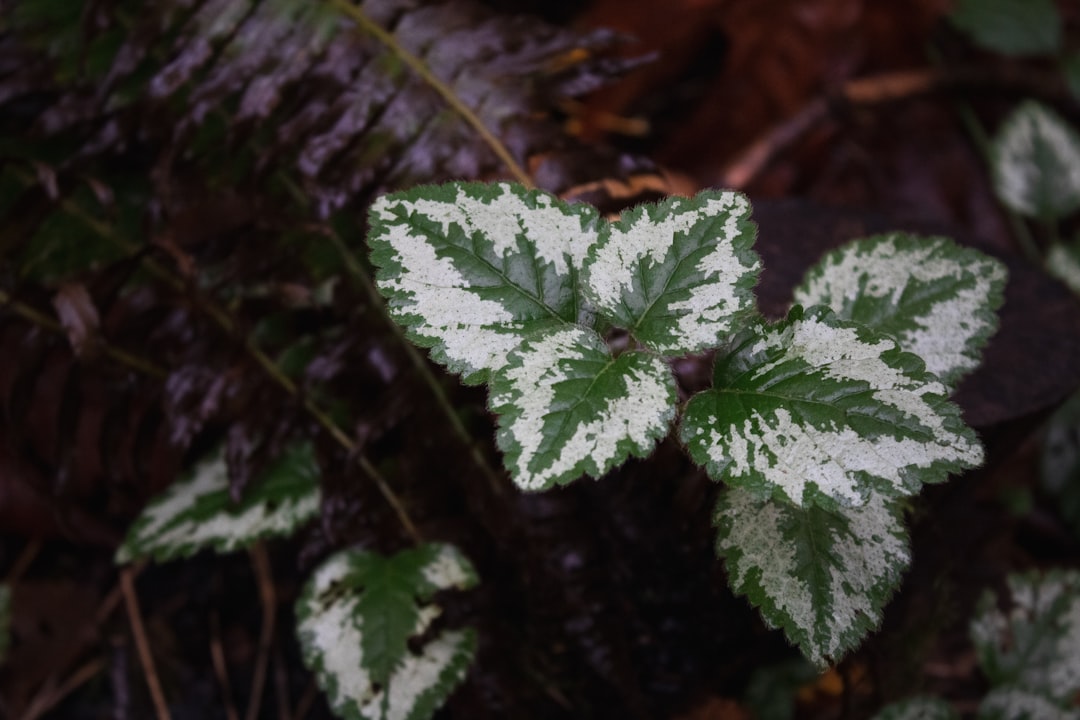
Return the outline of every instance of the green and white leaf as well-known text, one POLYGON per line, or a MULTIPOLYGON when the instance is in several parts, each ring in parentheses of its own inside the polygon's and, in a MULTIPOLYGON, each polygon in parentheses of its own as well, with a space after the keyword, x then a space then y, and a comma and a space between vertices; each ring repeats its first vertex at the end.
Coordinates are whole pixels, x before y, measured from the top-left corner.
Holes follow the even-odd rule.
POLYGON ((1007 271, 1002 263, 975 250, 962 248, 947 238, 892 234, 861 239, 829 253, 814 267, 794 293, 794 302, 804 306, 827 305, 841 318, 862 323, 897 339, 902 349, 922 357, 929 371, 952 387, 960 377, 978 366, 984 346, 997 327, 997 310, 1002 304, 1007 271))
POLYGON ((3 662, 6 657, 10 644, 11 620, 11 587, 5 583, 0 583, 0 662, 3 662))
POLYGON ((614 358, 601 337, 594 331, 575 326, 555 326, 532 335, 511 357, 510 364, 493 375, 489 404, 492 411, 500 416, 497 441, 515 483, 524 490, 540 490, 575 480, 585 474, 598 478, 631 456, 648 456, 657 441, 667 434, 675 411, 676 391, 672 372, 661 358, 643 351, 627 351, 614 358))
POLYGON ((953 23, 969 34, 978 45, 985 49, 1009 56, 1040 55, 1052 55, 1058 52, 1062 43, 1062 21, 1053 0, 958 0, 950 17, 953 23))
POLYGON ((997 600, 990 591, 980 601, 978 613, 971 626, 971 637, 983 671, 992 684, 1011 686, 1042 695, 1058 703, 1067 701, 1080 690, 1080 571, 1056 571, 1043 574, 1036 572, 1010 575, 1008 579, 1009 595, 1007 613, 999 609, 997 600))
POLYGON ((704 191, 691 198, 673 197, 656 204, 641 205, 625 212, 619 220, 602 228, 600 241, 591 249, 585 264, 583 289, 587 298, 607 322, 626 329, 642 344, 664 355, 684 355, 716 347, 755 306, 753 290, 762 266, 753 248, 757 230, 750 218, 750 203, 746 197, 733 191, 704 191))
POLYGON ((477 648, 474 630, 444 630, 423 645, 416 653, 409 649, 409 640, 423 635, 442 610, 429 602, 438 590, 473 588, 478 578, 470 563, 456 548, 443 544, 428 544, 387 557, 363 550, 345 550, 330 557, 317 569, 296 603, 297 629, 306 665, 313 671, 334 713, 347 720, 425 720, 433 715, 466 674, 477 648))
POLYGON ((895 341, 864 326, 841 320, 823 306, 804 311, 797 305, 785 320, 773 325, 757 324, 735 338, 730 352, 717 359, 713 388, 693 396, 683 415, 681 437, 694 460, 705 467, 711 478, 753 490, 759 497, 772 497, 803 506, 815 504, 827 509, 862 505, 874 491, 892 497, 916 493, 923 483, 942 482, 949 473, 980 465, 984 453, 974 433, 962 422, 959 409, 947 400, 947 388, 926 371, 919 357, 901 351, 895 341))
POLYGON ((1034 101, 1027 101, 1016 108, 1004 122, 993 142, 991 154, 996 192, 1004 204, 1018 213, 1048 221, 1064 218, 1080 208, 1080 137, 1072 127, 1054 111, 1034 101))
POLYGON ((1043 696, 1020 688, 1007 686, 993 689, 981 702, 977 716, 978 720, 1080 720, 1080 712, 1065 708, 1043 696))
POLYGON ((291 446, 254 481, 241 502, 235 504, 229 496, 229 482, 225 460, 220 449, 197 464, 186 478, 174 483, 161 495, 148 504, 133 524, 116 554, 116 563, 123 563, 146 557, 161 561, 188 556, 208 547, 225 553, 248 546, 263 538, 290 534, 317 515, 320 504, 319 470, 310 442, 291 446))
POLYGON ((956 720, 960 717, 949 704, 939 698, 924 696, 907 699, 891 704, 874 716, 873 720, 956 720))
POLYGON ((387 299, 391 316, 406 329, 410 340, 431 350, 432 357, 471 384, 487 381, 489 372, 504 367, 510 354, 528 333, 554 319, 573 324, 583 312, 578 285, 579 271, 589 249, 597 240, 598 213, 592 206, 567 204, 547 193, 512 184, 450 183, 437 186, 423 186, 377 198, 371 209, 369 238, 372 262, 378 267, 377 286, 387 299))
POLYGON ((1054 244, 1049 250, 1046 257, 1046 270, 1065 284, 1075 293, 1080 295, 1080 240, 1069 244, 1061 243, 1054 244))
POLYGON ((719 497, 716 515, 718 556, 724 557, 731 587, 759 608, 768 625, 781 628, 811 662, 821 666, 838 660, 880 624, 882 609, 893 594, 910 559, 906 530, 897 503, 873 493, 862 507, 831 511, 816 507, 800 508, 781 501, 759 498, 751 491, 729 487, 719 497))

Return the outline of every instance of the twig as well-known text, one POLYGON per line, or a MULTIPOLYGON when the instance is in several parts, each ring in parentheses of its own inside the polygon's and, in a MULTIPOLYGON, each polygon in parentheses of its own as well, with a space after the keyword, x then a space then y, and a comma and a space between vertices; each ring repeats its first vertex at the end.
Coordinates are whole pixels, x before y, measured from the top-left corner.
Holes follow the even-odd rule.
POLYGON ((95 658, 82 666, 77 670, 62 684, 54 689, 50 686, 48 693, 39 693, 21 716, 19 720, 35 720, 50 710, 79 687, 102 671, 106 663, 100 658, 95 658))
POLYGON ((4 582, 10 586, 15 585, 33 562, 39 553, 42 547, 42 539, 36 538, 27 544, 5 577, 4 582))
POLYGON ((212 663, 221 691, 226 714, 228 720, 240 720, 233 700, 230 680, 222 646, 220 634, 220 619, 216 609, 211 615, 211 629, 210 650, 212 663))
POLYGON ((262 620, 257 658, 245 716, 245 720, 257 720, 265 687, 265 681, 273 643, 276 613, 276 597, 271 567, 264 543, 258 542, 250 548, 250 557, 257 581, 262 612, 262 620))
POLYGON ((367 17, 362 9, 345 0, 328 0, 329 4, 354 21, 359 28, 374 37, 397 56, 440 96, 451 108, 465 120, 492 150, 516 180, 527 187, 534 187, 531 177, 516 161, 502 142, 493 134, 473 111, 459 99, 452 89, 431 72, 424 61, 403 47, 391 33, 367 17))
MULTIPOLYGON (((455 432, 468 449, 472 460, 485 476, 493 492, 497 495, 502 495, 504 491, 500 476, 491 466, 461 420, 438 379, 432 372, 423 357, 405 337, 399 325, 389 320, 389 325, 417 371, 434 396, 437 404, 455 432)), ((320 227, 320 231, 327 236, 340 255, 348 272, 364 290, 371 302, 378 306, 382 305, 382 299, 368 275, 339 235, 330 227, 320 227)))
MULTIPOLYGON (((423 543, 423 538, 405 509, 404 505, 378 470, 360 451, 355 442, 320 408, 310 398, 302 397, 296 385, 254 342, 249 336, 243 340, 245 350, 274 382, 291 396, 299 400, 302 407, 322 427, 353 457, 364 472, 372 479, 380 493, 391 507, 410 538, 418 545, 423 543)), ((240 334, 231 316, 206 297, 198 297, 196 303, 228 336, 236 337, 240 334)), ((144 255, 139 260, 149 272, 178 292, 184 291, 185 283, 156 261, 144 255)), ((95 222, 90 218, 81 213, 76 216, 90 223, 90 227, 106 239, 129 252, 137 250, 131 244, 116 235, 110 226, 95 222)))
POLYGON ((289 695, 287 666, 279 643, 275 643, 274 658, 275 684, 276 697, 278 706, 278 716, 279 720, 291 720, 292 716, 291 709, 291 703, 289 695))
MULTIPOLYGON (((47 315, 26 304, 12 298, 7 292, 0 290, 0 305, 9 309, 22 318, 44 329, 66 336, 66 332, 59 323, 47 315)), ((159 379, 167 378, 167 371, 150 362, 106 342, 102 338, 100 346, 106 355, 116 361, 146 375, 159 379)))
POLYGON ((166 703, 147 638, 143 624, 137 595, 134 586, 134 573, 131 567, 124 567, 120 573, 120 582, 131 627, 146 680, 155 709, 158 720, 171 720, 170 712, 166 703))
POLYGON ((308 714, 317 696, 319 690, 313 677, 309 682, 292 715, 292 720, 304 720, 308 714))
POLYGON ((886 104, 944 91, 969 88, 1012 89, 1040 96, 1065 96, 1060 82, 1033 75, 1020 69, 1000 68, 989 71, 983 67, 964 67, 960 68, 936 68, 888 73, 849 81, 827 96, 816 98, 790 117, 761 136, 727 165, 720 175, 722 186, 742 190, 756 179, 775 158, 828 119, 835 110, 849 106, 865 107, 886 104))

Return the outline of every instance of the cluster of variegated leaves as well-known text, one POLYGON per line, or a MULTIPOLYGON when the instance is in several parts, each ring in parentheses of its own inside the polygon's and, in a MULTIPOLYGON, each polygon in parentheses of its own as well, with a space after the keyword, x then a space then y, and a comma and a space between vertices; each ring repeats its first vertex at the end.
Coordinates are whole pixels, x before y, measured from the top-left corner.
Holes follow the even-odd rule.
MULTIPOLYGON (((1080 574, 1075 571, 1052 571, 1045 574, 1037 572, 1011 575, 1008 579, 1007 613, 1000 610, 997 598, 989 591, 983 596, 971 628, 971 637, 981 669, 990 685, 990 691, 982 700, 978 713, 979 720, 1080 720, 1080 715, 1075 706, 1075 699, 1080 690, 1080 574)), ((935 697, 917 697, 889 706, 876 715, 874 720, 955 720, 960 716, 949 704, 935 697)))
POLYGON ((691 398, 683 410, 678 433, 694 459, 726 486, 717 506, 718 553, 725 558, 732 585, 819 665, 838 658, 873 628, 909 559, 901 502, 923 485, 982 462, 982 448, 947 397, 958 378, 977 365, 982 345, 994 331, 1006 273, 1002 264, 944 239, 888 235, 861 240, 824 257, 795 292, 796 305, 785 320, 769 324, 757 314, 753 291, 761 265, 752 248, 756 234, 747 199, 735 192, 710 191, 632 209, 613 223, 600 218, 595 209, 509 184, 452 183, 383 196, 371 207, 369 243, 389 312, 434 359, 472 384, 488 382, 490 409, 499 416, 497 441, 513 480, 523 489, 540 490, 607 472, 631 456, 646 456, 673 425, 677 394, 669 359, 719 348, 712 388, 691 398))
MULTIPOLYGON (((350 720, 426 720, 464 678, 475 652, 475 638, 472 630, 448 630, 434 636, 416 653, 408 647, 409 640, 423 635, 441 610, 430 599, 439 590, 470 588, 477 580, 471 564, 454 548, 444 544, 427 544, 387 557, 364 550, 348 549, 330 556, 315 571, 296 605, 297 629, 306 664, 313 670, 335 713, 350 720)), ((190 473, 149 504, 133 525, 116 555, 118 563, 146 557, 161 561, 188 556, 207 547, 223 553, 246 547, 262 538, 289 534, 316 516, 320 506, 319 473, 310 442, 292 446, 255 481, 240 502, 230 500, 227 467, 220 449, 197 463, 190 473)), ((0 586, 0 618, 2 622, 5 596, 0 586)))

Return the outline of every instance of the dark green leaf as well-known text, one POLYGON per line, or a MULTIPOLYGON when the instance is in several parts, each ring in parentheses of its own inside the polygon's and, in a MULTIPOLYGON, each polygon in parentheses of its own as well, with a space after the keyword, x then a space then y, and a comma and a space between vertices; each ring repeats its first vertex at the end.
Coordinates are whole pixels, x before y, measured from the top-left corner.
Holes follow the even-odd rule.
POLYGON ((667 434, 674 413, 675 387, 671 371, 660 357, 641 351, 627 351, 614 358, 601 338, 593 331, 574 326, 556 326, 533 334, 510 358, 510 364, 496 373, 491 384, 490 408, 500 416, 497 440, 515 482, 523 489, 538 490, 570 482, 585 474, 598 478, 632 455, 642 457, 651 453, 656 442, 667 434))
POLYGON ((454 588, 465 589, 477 584, 477 576, 467 559, 451 545, 428 544, 387 557, 362 550, 345 550, 328 558, 316 571, 297 602, 298 633, 307 665, 313 670, 335 713, 347 720, 427 720, 464 677, 475 651, 476 642, 473 630, 448 630, 427 641, 417 654, 408 649, 408 640, 422 636, 442 609, 428 602, 437 591, 454 588))
POLYGON ((985 49, 1009 56, 1040 55, 1050 55, 1058 52, 1062 42, 1062 22, 1054 0, 958 0, 950 18, 961 29, 968 33, 977 44, 985 49))
POLYGON ((705 467, 712 478, 751 489, 761 497, 773 496, 801 506, 817 504, 830 509, 864 504, 872 490, 893 497, 917 492, 923 483, 944 482, 948 473, 979 465, 984 452, 973 432, 962 423, 959 410, 946 399, 947 389, 926 371, 920 358, 901 351, 896 342, 864 326, 840 320, 822 306, 805 312, 797 305, 784 322, 752 327, 736 338, 729 353, 717 359, 713 389, 697 394, 687 404, 680 433, 694 460, 705 467))

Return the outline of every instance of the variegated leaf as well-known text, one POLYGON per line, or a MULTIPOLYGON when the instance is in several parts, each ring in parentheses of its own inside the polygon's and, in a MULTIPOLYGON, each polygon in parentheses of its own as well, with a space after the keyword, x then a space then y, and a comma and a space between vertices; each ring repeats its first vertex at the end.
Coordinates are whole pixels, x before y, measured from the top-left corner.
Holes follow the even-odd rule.
POLYGON ((769 624, 780 628, 811 662, 821 666, 838 660, 879 624, 883 607, 896 589, 909 561, 907 536, 897 504, 874 493, 862 507, 831 511, 816 507, 800 508, 785 502, 758 498, 753 492, 731 487, 722 492, 717 505, 717 553, 724 558, 732 590, 748 597, 769 624))
POLYGON ((464 677, 475 653, 476 641, 474 630, 446 630, 427 641, 416 653, 409 649, 409 640, 422 637, 442 609, 429 603, 436 591, 474 587, 478 577, 468 560, 453 546, 431 543, 389 557, 361 550, 345 550, 328 558, 315 572, 296 604, 297 628, 306 664, 315 674, 334 712, 347 720, 424 720, 430 718, 464 677))
POLYGON ((971 636, 984 674, 994 685, 1008 685, 1042 695, 1059 703, 1072 698, 1080 689, 1080 571, 1057 571, 1044 574, 1037 572, 1011 575, 1008 579, 1009 594, 1007 612, 1000 611, 997 599, 989 591, 981 599, 978 612, 971 625, 971 636))
POLYGON ((146 556, 159 561, 188 556, 204 548, 213 548, 219 552, 229 552, 249 545, 265 537, 289 534, 318 513, 320 503, 319 472, 310 443, 305 443, 288 448, 251 486, 240 503, 234 503, 230 497, 226 464, 220 449, 196 465, 187 478, 176 482, 161 495, 149 503, 131 527, 125 540, 116 553, 116 562, 122 563, 146 556))
POLYGON ((1080 712, 1064 707, 1037 693, 1030 692, 1020 688, 1007 686, 993 689, 981 702, 977 716, 978 720, 1080 720, 1080 712))
POLYGON ((892 704, 882 709, 878 714, 874 716, 873 720, 956 720, 960 717, 950 705, 940 698, 926 696, 912 698, 892 704))
POLYGON ((812 268, 794 294, 794 302, 804 306, 828 305, 839 317, 865 324, 898 340, 901 348, 922 358, 929 370, 951 387, 963 375, 978 366, 983 346, 997 328, 997 310, 1002 304, 1007 271, 1002 263, 975 250, 962 248, 946 238, 892 234, 861 239, 828 254, 812 268))
POLYGON ((690 199, 673 197, 656 204, 641 205, 623 214, 620 220, 602 228, 600 241, 591 249, 585 264, 583 291, 602 317, 614 325, 627 329, 642 344, 664 355, 683 355, 715 347, 754 306, 753 290, 762 265, 752 248, 756 235, 756 226, 750 219, 750 203, 744 195, 730 191, 704 191, 690 199))
POLYGON ((1027 101, 1016 108, 1003 124, 993 143, 992 154, 993 173, 997 194, 1006 205, 1018 213, 1050 221, 1065 217, 1080 208, 1080 136, 1068 123, 1052 110, 1034 101, 1027 101))
POLYGON ((1046 257, 1046 270, 1064 283, 1075 293, 1080 295, 1080 239, 1070 244, 1057 243, 1050 247, 1046 257))
POLYGON ((900 350, 895 341, 866 327, 838 319, 824 306, 804 311, 797 305, 786 320, 770 326, 758 323, 735 338, 730 352, 717 359, 713 388, 691 398, 683 416, 681 436, 691 455, 715 479, 754 490, 759 497, 773 496, 801 506, 816 504, 828 509, 864 504, 873 490, 894 497, 917 492, 922 483, 943 482, 949 473, 978 465, 984 456, 975 434, 962 423, 959 410, 946 399, 947 389, 926 371, 920 358, 900 350))
POLYGON ((575 480, 584 474, 599 477, 631 455, 647 456, 657 441, 666 435, 674 415, 676 395, 673 375, 663 359, 642 351, 626 351, 615 358, 597 333, 577 326, 555 326, 532 335, 512 357, 509 365, 495 374, 491 385, 490 408, 500 416, 497 441, 513 479, 524 490, 540 490, 575 480))
POLYGON ((957 0, 949 17, 958 27, 968 33, 979 46, 1004 55, 1015 56, 1056 54, 1062 43, 1062 22, 1054 0, 957 0))
POLYGON ((591 206, 566 204, 550 194, 511 184, 450 183, 438 186, 424 186, 378 198, 371 208, 369 240, 373 262, 379 269, 376 283, 388 301, 390 315, 407 329, 408 337, 422 347, 432 347, 432 357, 471 384, 487 381, 489 372, 505 366, 509 354, 531 330, 554 319, 574 324, 582 312, 577 276, 586 254, 597 238, 598 213, 591 206))

